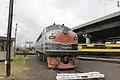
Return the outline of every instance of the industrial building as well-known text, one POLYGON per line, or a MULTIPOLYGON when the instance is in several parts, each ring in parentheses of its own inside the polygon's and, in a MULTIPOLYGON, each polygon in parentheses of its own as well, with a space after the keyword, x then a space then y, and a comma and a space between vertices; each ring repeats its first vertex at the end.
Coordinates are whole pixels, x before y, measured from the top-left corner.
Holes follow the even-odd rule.
MULTIPOLYGON (((5 51, 6 50, 6 46, 7 44, 6 45, 7 41, 7 37, 4 36, 0 36, 0 51, 5 51)), ((13 46, 13 42, 15 39, 16 38, 11 38, 11 48, 13 46)))

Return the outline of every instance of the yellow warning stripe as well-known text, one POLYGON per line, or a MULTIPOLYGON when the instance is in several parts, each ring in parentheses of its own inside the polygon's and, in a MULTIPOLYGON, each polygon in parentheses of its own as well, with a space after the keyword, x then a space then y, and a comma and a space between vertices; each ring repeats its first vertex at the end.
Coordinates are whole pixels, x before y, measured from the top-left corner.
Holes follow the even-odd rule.
POLYGON ((80 46, 85 47, 83 46, 89 47, 93 47, 97 46, 101 47, 99 46, 106 47, 120 47, 120 44, 78 44, 78 46, 80 46))
POLYGON ((120 49, 78 49, 78 52, 120 52, 120 49))
POLYGON ((120 44, 78 44, 78 52, 120 52, 120 44), (116 48, 116 49, 115 50, 115 48, 116 48))
POLYGON ((94 44, 87 44, 87 47, 94 47, 94 44))
POLYGON ((120 47, 120 44, 107 44, 104 46, 109 47, 120 47))

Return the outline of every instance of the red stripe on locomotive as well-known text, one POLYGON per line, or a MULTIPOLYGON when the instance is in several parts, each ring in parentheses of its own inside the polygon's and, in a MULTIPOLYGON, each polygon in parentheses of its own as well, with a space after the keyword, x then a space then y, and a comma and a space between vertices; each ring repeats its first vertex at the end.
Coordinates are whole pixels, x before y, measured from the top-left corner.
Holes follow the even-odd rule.
POLYGON ((55 42, 68 43, 72 43, 77 41, 73 39, 75 38, 71 35, 67 34, 68 35, 62 34, 59 34, 55 35, 56 38, 52 40, 55 42))

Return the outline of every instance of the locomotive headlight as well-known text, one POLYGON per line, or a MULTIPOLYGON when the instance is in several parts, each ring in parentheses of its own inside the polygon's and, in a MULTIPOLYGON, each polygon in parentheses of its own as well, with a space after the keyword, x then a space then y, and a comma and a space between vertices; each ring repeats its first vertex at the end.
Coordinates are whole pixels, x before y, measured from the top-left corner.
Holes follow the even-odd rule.
POLYGON ((74 40, 77 40, 77 36, 75 34, 74 36, 74 40))
POLYGON ((66 28, 64 28, 63 31, 64 34, 68 34, 69 30, 66 28))

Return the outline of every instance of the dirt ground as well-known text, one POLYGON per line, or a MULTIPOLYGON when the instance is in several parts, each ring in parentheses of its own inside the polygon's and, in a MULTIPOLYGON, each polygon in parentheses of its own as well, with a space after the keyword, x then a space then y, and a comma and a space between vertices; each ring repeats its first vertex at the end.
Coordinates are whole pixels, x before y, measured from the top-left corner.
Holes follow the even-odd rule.
MULTIPOLYGON (((57 72, 53 71, 55 70, 49 69, 47 68, 46 64, 40 61, 37 57, 38 56, 32 55, 31 56, 27 56, 27 57, 24 67, 17 66, 19 67, 15 69, 15 68, 13 69, 19 71, 19 73, 17 73, 11 76, 15 77, 12 79, 6 79, 9 80, 55 80, 55 79, 57 72)), ((82 72, 98 71, 104 74, 105 74, 106 78, 106 80, 120 80, 120 64, 110 63, 105 62, 91 61, 85 61, 77 60, 78 67, 81 71, 82 72)), ((1 78, 0 80, 2 80, 1 78)), ((5 78, 4 80, 6 80, 5 78)))
MULTIPOLYGON (((55 80, 55 77, 56 75, 58 73, 52 70, 47 69, 46 64, 39 61, 39 59, 35 56, 31 56, 27 61, 26 65, 28 68, 28 70, 27 70, 17 77, 18 79, 19 80, 55 80)), ((82 72, 98 71, 99 72, 105 74, 106 78, 106 80, 120 80, 120 75, 119 77, 120 73, 120 64, 112 63, 103 62, 93 61, 85 61, 77 60, 78 67, 81 71, 82 72)))
POLYGON ((17 76, 16 75, 16 80, 55 80, 56 73, 52 70, 47 68, 45 63, 41 62, 40 61, 36 56, 29 56, 26 62, 26 66, 27 70, 24 71, 17 76))

